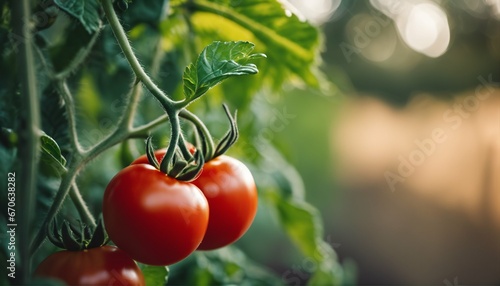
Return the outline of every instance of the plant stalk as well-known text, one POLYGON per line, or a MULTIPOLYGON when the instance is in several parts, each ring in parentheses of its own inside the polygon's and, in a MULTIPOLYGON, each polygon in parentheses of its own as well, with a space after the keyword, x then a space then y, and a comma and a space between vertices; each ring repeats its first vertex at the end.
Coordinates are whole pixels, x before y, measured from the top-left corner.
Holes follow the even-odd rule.
POLYGON ((207 160, 212 157, 215 151, 215 145, 212 137, 209 131, 205 125, 196 115, 185 109, 180 112, 180 117, 181 117, 191 122, 202 134, 204 138, 202 139, 206 141, 207 149, 207 154, 202 154, 206 157, 205 159, 207 160))
POLYGON ((169 145, 165 154, 160 163, 160 170, 165 173, 167 173, 171 162, 175 153, 175 150, 178 145, 179 140, 181 132, 180 122, 179 117, 179 112, 177 111, 171 112, 167 111, 167 115, 168 115, 171 127, 171 132, 169 145))
POLYGON ((183 100, 177 102, 172 100, 154 83, 150 76, 148 76, 142 67, 133 51, 124 29, 120 23, 112 5, 112 0, 102 0, 103 9, 115 36, 124 54, 136 76, 150 91, 160 103, 168 116, 171 127, 171 132, 169 145, 166 153, 161 162, 160 169, 162 172, 167 173, 172 160, 181 135, 181 130, 179 116, 179 112, 184 109, 186 104, 183 100))
POLYGON ((152 80, 146 73, 135 55, 125 32, 120 23, 112 4, 112 0, 102 0, 102 4, 106 17, 108 20, 115 36, 126 58, 137 77, 151 92, 162 105, 166 109, 171 109, 168 111, 173 111, 173 106, 175 102, 169 98, 167 96, 152 80))
POLYGON ((57 80, 56 84, 58 91, 64 102, 67 115, 67 119, 69 124, 70 132, 69 131, 70 139, 70 143, 75 151, 80 155, 84 152, 82 147, 79 142, 76 124, 76 114, 74 101, 69 89, 65 80, 57 80))
POLYGON ((24 105, 20 108, 25 111, 21 113, 24 129, 20 133, 21 139, 18 141, 24 143, 19 146, 20 161, 22 166, 17 181, 20 187, 17 193, 18 198, 17 203, 17 213, 19 218, 16 222, 18 226, 17 237, 19 241, 17 247, 21 263, 23 267, 20 267, 20 284, 26 283, 31 272, 31 264, 30 260, 29 244, 31 236, 32 220, 34 206, 34 202, 36 195, 36 181, 38 170, 38 159, 40 127, 40 117, 37 84, 37 80, 35 72, 35 62, 32 48, 33 40, 30 29, 31 17, 31 1, 27 0, 18 0, 13 3, 13 11, 12 21, 14 33, 20 37, 18 56, 18 65, 20 69, 21 97, 22 95, 24 105))
POLYGON ((70 196, 72 201, 79 214, 81 219, 86 225, 90 226, 95 229, 96 225, 97 227, 96 221, 94 217, 88 208, 81 194, 75 181, 74 180, 71 187, 70 196))

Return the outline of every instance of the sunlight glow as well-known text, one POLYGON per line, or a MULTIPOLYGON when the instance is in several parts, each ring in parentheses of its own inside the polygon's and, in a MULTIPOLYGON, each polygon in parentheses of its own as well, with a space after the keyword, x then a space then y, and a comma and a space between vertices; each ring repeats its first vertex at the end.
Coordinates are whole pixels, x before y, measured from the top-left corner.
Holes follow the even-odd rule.
POLYGON ((415 1, 371 0, 370 3, 377 9, 394 20, 398 31, 402 39, 409 47, 415 51, 430 57, 438 57, 445 53, 450 43, 450 30, 447 16, 443 9, 439 5, 434 2, 426 0, 415 1))
POLYGON ((500 19, 500 0, 485 0, 486 4, 490 6, 490 10, 492 14, 496 19, 500 19))
POLYGON ((412 7, 407 15, 398 17, 397 25, 401 35, 406 44, 415 51, 422 53, 430 57, 437 57, 443 54, 446 50, 449 44, 450 38, 450 31, 446 15, 442 9, 434 3, 421 3, 412 7))
POLYGON ((305 18, 312 23, 320 25, 328 21, 340 5, 342 0, 310 0, 306 1, 302 0, 289 0, 290 4, 292 4, 301 15, 305 18))

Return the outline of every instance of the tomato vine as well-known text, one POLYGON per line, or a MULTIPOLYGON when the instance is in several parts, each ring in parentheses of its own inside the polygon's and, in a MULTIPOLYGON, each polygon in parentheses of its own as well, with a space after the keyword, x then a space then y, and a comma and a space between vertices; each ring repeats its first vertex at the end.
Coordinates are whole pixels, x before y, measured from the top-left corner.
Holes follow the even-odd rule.
MULTIPOLYGON (((22 86, 21 93, 26 104, 23 108, 25 109, 24 118, 24 122, 29 128, 20 134, 20 140, 28 143, 21 148, 20 152, 21 156, 21 160, 32 163, 22 170, 21 190, 20 199, 24 202, 20 214, 21 220, 20 224, 22 225, 20 234, 21 238, 21 246, 20 253, 21 261, 30 261, 30 255, 28 248, 30 234, 29 227, 33 214, 32 211, 34 203, 34 191, 37 172, 35 161, 37 162, 38 145, 37 134, 40 124, 39 105, 37 95, 37 81, 34 68, 34 57, 32 49, 32 39, 27 22, 22 20, 29 18, 31 6, 29 0, 17 1, 13 7, 14 31, 24 39, 19 45, 20 46, 19 61, 22 67, 21 74, 22 79, 26 84, 22 86)), ((26 281, 30 271, 29 263, 21 275, 22 280, 26 281)))

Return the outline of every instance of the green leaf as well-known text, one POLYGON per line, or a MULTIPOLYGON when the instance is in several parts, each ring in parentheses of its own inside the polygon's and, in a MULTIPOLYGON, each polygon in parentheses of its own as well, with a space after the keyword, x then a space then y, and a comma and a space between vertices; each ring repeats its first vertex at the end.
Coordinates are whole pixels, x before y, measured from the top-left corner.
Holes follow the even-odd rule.
POLYGON ((57 6, 72 16, 79 20, 89 34, 96 31, 100 27, 99 7, 99 3, 95 0, 54 0, 57 6))
POLYGON ((60 176, 66 172, 66 168, 64 167, 66 163, 65 159, 62 155, 59 146, 55 140, 49 136, 44 133, 40 138, 41 155, 40 160, 41 167, 40 169, 44 174, 49 175, 53 175, 60 176))
POLYGON ((330 245, 322 240, 323 234, 323 230, 320 218, 320 214, 318 210, 306 202, 289 199, 284 199, 276 194, 273 199, 276 205, 279 217, 289 236, 306 257, 315 261, 317 268, 308 284, 311 285, 339 285, 341 280, 341 267, 337 264, 336 255, 330 245))
POLYGON ((52 157, 59 162, 64 166, 66 162, 65 158, 62 156, 61 151, 56 141, 49 136, 45 134, 44 134, 40 137, 42 152, 43 152, 52 157))
POLYGON ((194 276, 193 285, 282 285, 280 279, 263 267, 248 259, 242 251, 233 246, 229 246, 216 250, 208 252, 196 252, 196 259, 198 268, 194 276))
POLYGON ((146 285, 165 285, 168 279, 169 272, 169 268, 166 266, 154 266, 142 264, 139 264, 140 267, 143 273, 145 279, 146 285))
POLYGON ((192 101, 198 98, 210 89, 224 80, 230 77, 252 74, 256 74, 258 71, 257 67, 251 63, 246 63, 250 60, 266 56, 262 54, 250 54, 254 48, 254 43, 240 41, 236 42, 223 42, 215 41, 204 49, 199 56, 196 62, 191 64, 185 69, 183 77, 184 89, 184 94, 187 101, 192 101))
POLYGON ((280 219, 290 237, 299 248, 304 255, 314 257, 315 260, 319 260, 316 256, 316 250, 323 234, 323 230, 319 218, 319 211, 304 201, 298 201, 287 199, 280 199, 276 195, 275 200, 276 207, 280 219))
POLYGON ((278 88, 287 80, 287 75, 292 74, 297 76, 308 85, 315 87, 319 87, 318 72, 317 68, 320 61, 320 48, 321 40, 318 28, 299 18, 283 7, 279 1, 271 0, 257 0, 251 1, 231 0, 194 0, 189 3, 195 11, 202 12, 194 15, 192 21, 200 35, 204 34, 212 38, 217 34, 224 39, 230 40, 243 38, 250 40, 252 36, 258 47, 265 47, 262 51, 268 55, 269 61, 264 74, 269 74, 269 78, 273 87, 278 88), (218 20, 222 16, 226 21, 218 20))

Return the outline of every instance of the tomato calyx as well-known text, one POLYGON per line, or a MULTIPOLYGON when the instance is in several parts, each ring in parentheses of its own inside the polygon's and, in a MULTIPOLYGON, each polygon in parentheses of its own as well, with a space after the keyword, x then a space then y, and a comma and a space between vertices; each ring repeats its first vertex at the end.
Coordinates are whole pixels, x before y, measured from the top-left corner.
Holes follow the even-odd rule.
POLYGON ((109 238, 104 227, 102 216, 100 216, 96 227, 94 228, 78 220, 78 226, 66 220, 63 221, 60 227, 56 219, 51 221, 47 235, 49 239, 55 246, 72 251, 77 251, 100 247, 106 244, 109 240, 109 238))
POLYGON ((166 149, 162 158, 158 158, 155 154, 156 152, 152 145, 152 138, 150 135, 146 140, 146 154, 149 164, 153 166, 170 177, 182 181, 190 182, 196 179, 200 174, 205 163, 223 154, 236 142, 239 137, 239 132, 236 119, 237 117, 237 110, 232 115, 227 105, 223 104, 224 111, 229 121, 229 129, 215 147, 210 133, 206 127, 196 116, 185 110, 178 115, 190 122, 194 125, 195 144, 196 146, 193 151, 193 146, 185 141, 184 136, 180 135, 173 151, 169 150, 170 146, 166 149), (169 159, 169 163, 164 161, 169 159))
POLYGON ((191 181, 195 179, 200 173, 203 167, 205 160, 202 152, 195 150, 193 154, 184 155, 180 149, 177 147, 170 163, 166 165, 168 169, 162 170, 161 166, 163 165, 159 162, 155 155, 155 151, 152 145, 151 141, 152 137, 148 137, 146 140, 146 153, 149 163, 172 178, 183 181, 191 181))
POLYGON ((230 123, 230 127, 226 133, 216 146, 214 153, 209 159, 210 160, 224 154, 237 140, 239 137, 239 132, 236 119, 237 117, 237 109, 232 116, 227 106, 224 103, 223 107, 227 117, 230 123))
POLYGON ((195 140, 197 149, 200 149, 204 156, 206 162, 207 162, 223 154, 236 142, 239 137, 239 132, 237 124, 237 111, 234 112, 234 115, 230 113, 228 106, 225 104, 223 104, 223 108, 226 115, 229 121, 229 129, 214 148, 210 133, 204 127, 200 125, 193 122, 195 126, 196 131, 195 136, 196 134, 195 140))

